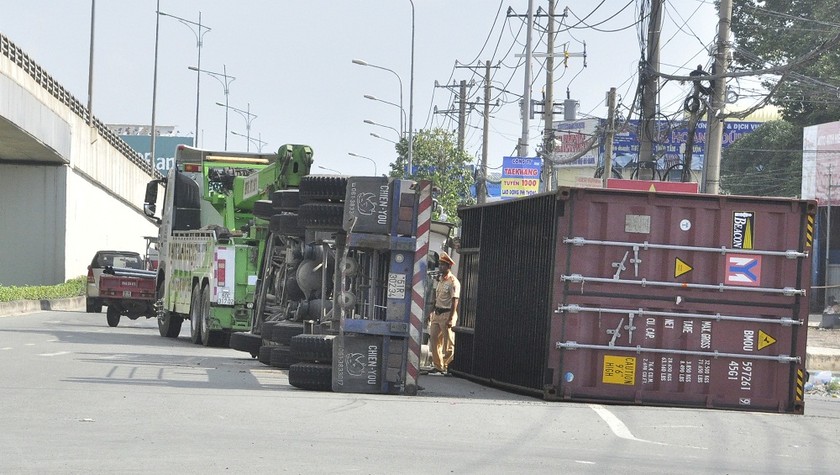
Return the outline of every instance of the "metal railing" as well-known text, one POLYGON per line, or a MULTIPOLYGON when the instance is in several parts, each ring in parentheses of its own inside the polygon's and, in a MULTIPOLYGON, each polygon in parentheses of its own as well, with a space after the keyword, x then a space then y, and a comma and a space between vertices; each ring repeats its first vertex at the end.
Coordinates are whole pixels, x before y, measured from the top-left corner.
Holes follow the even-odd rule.
POLYGON ((159 173, 138 153, 99 120, 91 116, 90 111, 85 107, 57 81, 8 38, 0 32, 0 52, 30 76, 45 90, 65 105, 73 112, 86 122, 91 124, 96 128, 100 135, 127 158, 145 172, 153 176, 160 177, 159 173))

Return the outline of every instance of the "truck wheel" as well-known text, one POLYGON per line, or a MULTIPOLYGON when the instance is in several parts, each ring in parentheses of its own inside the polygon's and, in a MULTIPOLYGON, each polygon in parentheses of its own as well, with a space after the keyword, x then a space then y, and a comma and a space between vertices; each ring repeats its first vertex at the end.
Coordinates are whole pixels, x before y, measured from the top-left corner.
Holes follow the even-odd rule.
POLYGON ((107 308, 107 314, 106 312, 107 322, 110 327, 117 327, 119 323, 121 317, 119 308, 115 306, 109 305, 107 308))
POLYGON ((261 346, 259 350, 258 357, 258 361, 266 365, 270 365, 270 361, 272 349, 276 346, 261 346))
POLYGON ((202 342, 205 346, 221 346, 225 339, 222 331, 216 330, 210 330, 210 293, 209 284, 203 287, 201 293, 200 330, 202 342))
POLYGON ((301 237, 305 237, 305 229, 298 224, 298 216, 294 214, 275 214, 270 219, 270 231, 274 234, 284 236, 301 237))
POLYGON ((280 212, 296 212, 301 203, 299 191, 300 190, 291 189, 287 190, 277 190, 272 195, 273 210, 280 212))
POLYGON ((303 333, 304 329, 302 323, 298 323, 285 321, 281 321, 276 323, 270 331, 269 341, 282 345, 289 345, 294 337, 303 333))
POLYGON ((332 391, 332 366, 329 364, 307 363, 295 363, 290 366, 289 371, 289 383, 293 386, 302 389, 320 391, 332 391))
POLYGON ((190 309, 189 313, 190 327, 190 339, 193 344, 202 344, 201 321, 201 295, 199 286, 197 283, 192 287, 190 309))
POLYGON ((300 198, 301 202, 324 201, 341 201, 345 200, 348 177, 337 175, 308 175, 301 178, 299 189, 300 198))
POLYGON ((289 369, 291 365, 299 362, 301 362, 292 356, 289 346, 281 345, 283 346, 277 346, 271 347, 270 362, 271 366, 281 369, 289 369))
POLYGON ((180 333, 183 321, 183 317, 174 314, 168 310, 164 309, 162 317, 158 317, 158 322, 159 332, 162 337, 177 338, 180 333))
POLYGON ((291 339, 290 347, 292 356, 303 362, 313 362, 328 363, 332 361, 333 343, 334 335, 306 334, 300 334, 291 339))
POLYGON ((299 208, 298 221, 299 226, 309 229, 324 230, 330 231, 343 229, 344 205, 341 203, 306 203, 299 208))
POLYGON ((254 202, 253 209, 253 214, 257 217, 268 220, 275 213, 272 201, 270 200, 258 200, 254 202))
POLYGON ((249 353, 253 357, 257 357, 261 346, 261 339, 260 335, 255 335, 249 332, 236 332, 231 334, 230 341, 230 348, 249 353))
POLYGON ((86 298, 86 313, 101 313, 102 309, 102 303, 98 299, 94 298, 86 298))

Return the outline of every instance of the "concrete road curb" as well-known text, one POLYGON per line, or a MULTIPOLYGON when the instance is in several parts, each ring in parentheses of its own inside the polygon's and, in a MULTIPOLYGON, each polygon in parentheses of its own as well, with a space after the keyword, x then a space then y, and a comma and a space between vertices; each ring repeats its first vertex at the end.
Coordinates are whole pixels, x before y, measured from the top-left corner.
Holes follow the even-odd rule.
POLYGON ((10 316, 43 311, 55 310, 72 311, 85 311, 85 296, 80 296, 71 298, 43 300, 25 300, 9 302, 0 302, 0 317, 10 316))

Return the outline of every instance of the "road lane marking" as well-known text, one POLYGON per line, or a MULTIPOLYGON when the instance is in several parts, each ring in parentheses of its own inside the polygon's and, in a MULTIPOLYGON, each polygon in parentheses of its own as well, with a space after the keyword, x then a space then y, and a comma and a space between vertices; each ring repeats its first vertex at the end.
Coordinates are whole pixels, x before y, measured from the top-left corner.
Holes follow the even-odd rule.
POLYGON ((40 354, 37 356, 43 356, 47 357, 58 356, 71 353, 68 351, 62 351, 58 352, 52 353, 46 353, 40 354))
POLYGON ((623 439, 663 446, 672 446, 705 450, 709 450, 705 447, 676 445, 643 439, 638 438, 633 435, 625 424, 615 415, 603 406, 595 404, 589 404, 589 407, 605 421, 616 436, 623 439))
POLYGON ((11 350, 14 348, 12 347, 3 347, 5 348, 0 348, 0 350, 11 350))

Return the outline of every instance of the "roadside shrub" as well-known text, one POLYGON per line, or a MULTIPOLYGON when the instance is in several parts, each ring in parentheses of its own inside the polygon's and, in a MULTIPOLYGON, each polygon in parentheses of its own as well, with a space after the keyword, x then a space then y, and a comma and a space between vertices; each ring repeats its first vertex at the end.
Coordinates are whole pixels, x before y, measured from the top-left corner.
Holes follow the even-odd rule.
POLYGON ((86 278, 84 275, 68 280, 64 283, 51 286, 6 286, 0 285, 0 302, 5 302, 21 300, 40 300, 66 298, 80 296, 85 294, 86 278))

